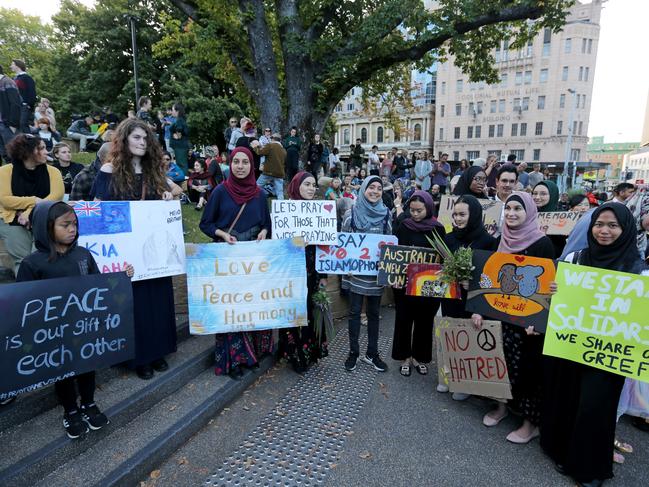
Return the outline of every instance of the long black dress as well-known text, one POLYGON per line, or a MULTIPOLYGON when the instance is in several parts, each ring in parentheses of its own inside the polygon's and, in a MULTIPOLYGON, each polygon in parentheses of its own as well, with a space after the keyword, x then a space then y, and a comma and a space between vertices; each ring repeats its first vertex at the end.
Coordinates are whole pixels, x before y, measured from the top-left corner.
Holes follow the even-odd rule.
MULTIPOLYGON (((131 368, 147 365, 167 355, 176 351, 177 343, 173 286, 171 277, 158 278, 132 282, 134 303, 135 343, 135 359, 126 364, 131 368)), ((106 201, 127 200, 137 200, 141 199, 142 178, 141 174, 136 175, 136 182, 135 186, 139 191, 127 197, 114 193, 110 183, 113 175, 100 171, 94 184, 93 193, 98 199, 106 201)), ((147 199, 160 199, 150 190, 147 194, 147 199)))

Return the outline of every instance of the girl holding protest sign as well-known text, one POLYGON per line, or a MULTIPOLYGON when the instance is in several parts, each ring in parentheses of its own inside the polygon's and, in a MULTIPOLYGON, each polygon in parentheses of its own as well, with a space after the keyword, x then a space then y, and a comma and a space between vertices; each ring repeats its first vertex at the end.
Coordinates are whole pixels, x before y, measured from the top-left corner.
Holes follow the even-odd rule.
MULTIPOLYGON (((377 284, 377 276, 350 275, 343 277, 342 288, 349 290, 350 296, 349 338, 350 342, 350 353, 345 363, 346 371, 353 371, 356 367, 357 360, 359 356, 359 340, 361 320, 360 316, 363 302, 366 298, 366 311, 368 322, 368 348, 363 360, 379 371, 384 372, 388 366, 380 359, 378 351, 379 321, 379 312, 381 297, 383 293, 383 286, 377 284)), ((360 233, 391 234, 390 212, 383 202, 382 197, 383 188, 381 180, 378 176, 373 175, 366 178, 361 185, 356 202, 343 218, 342 231, 350 233, 360 233)))
MULTIPOLYGON (((92 255, 87 249, 77 246, 78 234, 78 222, 74 210, 64 202, 40 202, 35 207, 32 219, 32 227, 37 250, 21 262, 17 277, 17 282, 95 274, 99 274, 99 269, 92 255)), ((55 389, 59 402, 64 408, 63 424, 67 434, 72 439, 80 437, 90 429, 97 430, 109 423, 108 419, 99 409, 94 402, 95 382, 95 372, 91 371, 55 382, 55 389), (77 403, 79 394, 81 405, 77 403)), ((130 278, 133 274, 133 267, 129 265, 126 271, 130 278)))
MULTIPOLYGON (((266 196, 256 183, 253 163, 254 159, 250 150, 244 147, 236 147, 230 154, 230 175, 223 184, 216 187, 209 198, 199 225, 203 233, 217 242, 223 242, 233 245, 240 241, 262 241, 270 235, 271 221, 266 196)), ((260 357, 273 351, 272 330, 264 331, 228 333, 215 335, 215 371, 216 375, 227 374, 238 380, 243 374, 242 366, 256 366, 260 357)))
MULTIPOLYGON (((582 486, 601 486, 604 480, 613 477, 612 467, 618 404, 625 380, 624 376, 559 358, 545 357, 545 389, 541 429, 542 433, 541 445, 547 454, 556 462, 558 470, 571 476, 582 486)), ((589 247, 566 256, 565 261, 587 266, 634 274, 649 275, 636 247, 636 226, 632 213, 621 203, 607 203, 595 210, 591 216, 587 237, 589 247)))
MULTIPOLYGON (((304 327, 286 328, 279 330, 279 356, 287 359, 297 373, 303 373, 311 363, 315 363, 328 355, 327 344, 327 338, 323 329, 320 336, 316 335, 314 327, 314 310, 313 295, 321 289, 325 289, 327 285, 327 276, 316 272, 315 259, 316 245, 309 245, 305 247, 307 279, 307 304, 308 326, 304 327)), ((300 171, 294 177, 288 187, 289 200, 311 200, 315 197, 316 189, 316 180, 310 172, 300 171)))
MULTIPOLYGON (((508 435, 507 440, 513 443, 524 444, 538 437, 541 411, 543 336, 534 331, 533 327, 523 328, 514 324, 503 322, 503 346, 511 385, 513 398, 509 403, 513 410, 519 412, 524 417, 522 426, 508 435)), ((539 228, 537 220, 538 214, 536 206, 532 198, 528 193, 515 191, 506 200, 504 210, 504 221, 502 234, 499 238, 497 252, 550 259, 554 259, 554 249, 551 241, 539 228)), ((485 415, 483 419, 483 425, 491 427, 499 424, 508 414, 507 405, 499 402, 497 408, 485 415)), ((471 318, 476 326, 481 326, 482 317, 474 313, 471 318)))
MULTIPOLYGON (((392 359, 401 361, 400 374, 404 376, 411 376, 411 366, 421 375, 425 375, 429 372, 427 365, 432 359, 433 327, 434 318, 439 308, 441 299, 428 297, 410 296, 406 295, 405 289, 393 288, 396 309, 392 355, 392 359)), ((397 237, 399 245, 428 248, 432 248, 429 238, 435 233, 442 239, 446 234, 443 226, 434 216, 434 205, 432 197, 428 192, 421 190, 416 190, 407 202, 407 211, 403 210, 400 192, 395 199, 396 223, 394 233, 397 237)))
MULTIPOLYGON (((91 192, 97 200, 109 201, 122 200, 169 200, 173 199, 162 165, 162 151, 150 126, 142 120, 129 118, 120 123, 113 136, 111 147, 106 163, 100 169, 91 192)), ((156 371, 164 371, 169 368, 164 356, 176 351, 176 330, 174 297, 171 276, 133 282, 136 358, 128 364, 135 369, 138 376, 145 380, 151 379, 156 371)))

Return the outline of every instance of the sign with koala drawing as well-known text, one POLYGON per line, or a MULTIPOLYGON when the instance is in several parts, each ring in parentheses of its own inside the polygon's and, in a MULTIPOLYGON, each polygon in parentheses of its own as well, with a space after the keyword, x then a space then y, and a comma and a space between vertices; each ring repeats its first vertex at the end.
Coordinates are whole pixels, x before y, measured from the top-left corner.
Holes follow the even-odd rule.
POLYGON ((546 329, 551 298, 549 286, 555 279, 556 266, 554 260, 511 254, 477 250, 472 253, 474 270, 469 286, 466 310, 477 313, 489 318, 519 325, 523 327, 534 326, 535 331, 544 333, 546 329))

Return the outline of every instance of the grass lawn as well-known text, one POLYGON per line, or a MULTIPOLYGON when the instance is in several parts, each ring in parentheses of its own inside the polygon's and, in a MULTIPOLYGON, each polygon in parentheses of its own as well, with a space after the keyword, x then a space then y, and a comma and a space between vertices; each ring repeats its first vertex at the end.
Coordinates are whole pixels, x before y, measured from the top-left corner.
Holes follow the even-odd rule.
POLYGON ((212 241, 199 229, 199 223, 202 215, 202 211, 195 211, 195 204, 181 204, 181 208, 183 217, 183 228, 185 232, 187 232, 184 238, 186 243, 208 243, 212 241))
POLYGON ((91 163, 95 160, 96 156, 96 152, 86 152, 82 153, 81 152, 77 153, 73 153, 72 156, 72 161, 86 165, 90 164, 91 163))

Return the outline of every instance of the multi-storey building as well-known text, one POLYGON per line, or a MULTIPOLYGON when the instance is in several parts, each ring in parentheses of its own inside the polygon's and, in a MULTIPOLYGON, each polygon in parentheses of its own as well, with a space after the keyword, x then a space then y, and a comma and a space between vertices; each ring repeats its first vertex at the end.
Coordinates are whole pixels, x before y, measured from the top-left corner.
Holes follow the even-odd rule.
POLYGON ((473 159, 495 154, 502 158, 513 152, 519 161, 553 163, 562 163, 568 154, 569 161, 585 161, 588 125, 600 27, 601 0, 594 0, 586 5, 578 1, 570 10, 562 32, 552 33, 550 29, 545 29, 521 50, 511 50, 507 41, 501 43, 494 53, 500 80, 499 84, 473 83, 451 60, 440 65, 437 72, 437 82, 434 144, 435 154, 448 153, 451 159, 473 159), (568 143, 572 149, 566 155, 568 143))
POLYGON ((591 137, 587 147, 587 161, 597 163, 605 163, 610 165, 609 171, 611 179, 619 179, 623 163, 624 155, 639 148, 640 142, 617 142, 615 143, 605 142, 603 136, 591 137))

